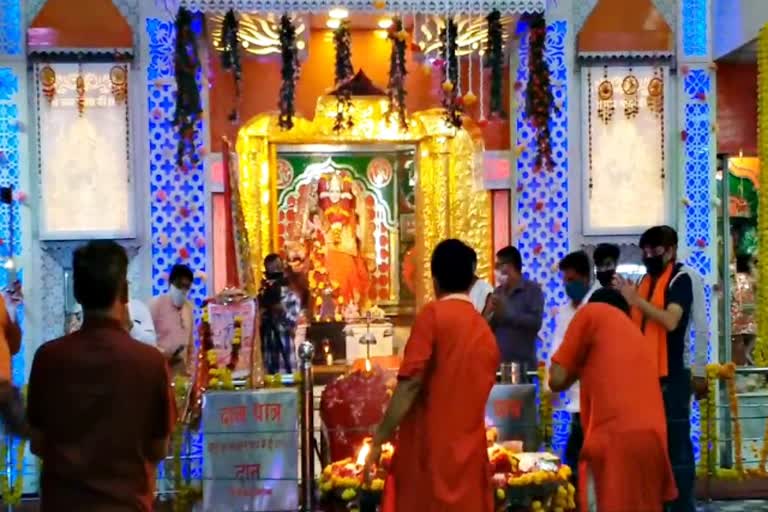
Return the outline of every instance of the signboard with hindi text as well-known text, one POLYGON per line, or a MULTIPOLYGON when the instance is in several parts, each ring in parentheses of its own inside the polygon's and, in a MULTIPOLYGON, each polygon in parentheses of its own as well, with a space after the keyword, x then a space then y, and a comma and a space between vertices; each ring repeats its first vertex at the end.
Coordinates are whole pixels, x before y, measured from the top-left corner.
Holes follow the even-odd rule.
POLYGON ((203 480, 203 512, 229 512, 233 511, 270 512, 296 511, 298 507, 298 467, 296 455, 298 451, 298 396, 296 390, 286 389, 206 392, 203 408, 204 457, 203 480))
POLYGON ((507 441, 523 441, 525 451, 536 451, 539 445, 537 426, 536 391, 534 384, 496 384, 492 389, 486 407, 486 421, 497 429, 500 442, 507 441))

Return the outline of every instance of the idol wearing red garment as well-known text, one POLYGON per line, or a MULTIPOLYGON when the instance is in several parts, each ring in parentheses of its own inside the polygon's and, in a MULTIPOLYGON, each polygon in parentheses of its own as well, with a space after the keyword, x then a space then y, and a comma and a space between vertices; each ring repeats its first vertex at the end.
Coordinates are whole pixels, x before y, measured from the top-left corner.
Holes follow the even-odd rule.
POLYGON ((398 383, 384 417, 375 434, 366 469, 366 475, 370 474, 370 465, 379 458, 381 444, 391 439, 398 425, 399 433, 391 473, 385 488, 385 512, 493 512, 493 496, 485 430, 485 408, 500 360, 499 352, 493 335, 482 316, 475 310, 467 294, 473 279, 473 250, 458 240, 446 240, 437 245, 433 253, 431 265, 437 300, 425 306, 415 319, 398 375, 398 383))
POLYGON ((678 495, 667 451, 666 424, 657 368, 656 347, 648 343, 628 315, 629 307, 619 291, 604 288, 595 292, 588 303, 577 312, 567 330, 563 343, 553 356, 550 374, 550 386, 553 391, 562 391, 578 380, 581 386, 581 420, 585 432, 579 467, 579 501, 581 511, 596 510, 603 512, 661 512, 664 504, 678 495))

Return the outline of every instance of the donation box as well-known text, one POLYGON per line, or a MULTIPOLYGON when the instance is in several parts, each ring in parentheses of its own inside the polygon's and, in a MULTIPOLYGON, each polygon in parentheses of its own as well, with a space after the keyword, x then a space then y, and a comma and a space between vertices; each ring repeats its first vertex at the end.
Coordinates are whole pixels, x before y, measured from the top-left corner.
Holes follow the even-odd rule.
POLYGON ((536 390, 534 384, 498 384, 493 386, 486 407, 486 421, 497 428, 500 442, 507 441, 523 441, 525 451, 537 451, 539 443, 537 425, 536 390))
POLYGON ((237 511, 268 512, 296 511, 298 507, 297 457, 298 447, 298 396, 295 390, 286 389, 207 392, 204 397, 202 427, 204 435, 203 512, 232 512, 237 511))

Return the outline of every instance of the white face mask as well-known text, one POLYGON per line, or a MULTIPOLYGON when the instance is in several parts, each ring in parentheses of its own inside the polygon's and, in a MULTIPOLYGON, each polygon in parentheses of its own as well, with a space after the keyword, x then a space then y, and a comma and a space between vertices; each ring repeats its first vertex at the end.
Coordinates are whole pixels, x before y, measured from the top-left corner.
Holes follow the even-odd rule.
POLYGON ((173 304, 177 307, 180 307, 186 302, 187 292, 184 291, 178 288, 174 285, 171 285, 169 293, 173 304))
POLYGON ((508 275, 499 270, 495 270, 495 282, 497 286, 505 286, 508 281, 508 275))

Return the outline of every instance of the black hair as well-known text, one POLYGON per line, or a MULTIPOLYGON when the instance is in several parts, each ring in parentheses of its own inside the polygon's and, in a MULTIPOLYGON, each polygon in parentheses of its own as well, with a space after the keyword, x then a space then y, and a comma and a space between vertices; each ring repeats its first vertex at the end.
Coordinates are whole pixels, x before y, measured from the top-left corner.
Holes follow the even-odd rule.
POLYGON ((628 315, 630 314, 630 308, 628 303, 622 294, 617 290, 613 288, 604 287, 595 291, 591 296, 588 303, 604 303, 613 306, 628 315))
POLYGON ((649 248, 662 247, 666 249, 678 246, 678 237, 677 233, 672 227, 664 225, 651 227, 642 234, 639 243, 640 249, 649 248))
POLYGON ((522 259, 520 253, 516 247, 512 246, 508 246, 496 252, 496 257, 500 264, 509 264, 513 266, 518 272, 522 272, 522 259))
POLYGON ((751 265, 753 260, 752 255, 743 253, 736 256, 736 273, 750 273, 751 269, 751 265))
POLYGON ((191 283, 194 279, 194 275, 190 267, 186 265, 182 264, 175 264, 171 269, 169 276, 169 282, 174 283, 181 279, 188 279, 191 283))
POLYGON ((78 248, 73 255, 72 262, 75 300, 80 303, 84 311, 104 311, 113 306, 118 298, 127 303, 128 299, 128 287, 127 278, 128 258, 124 248, 115 242, 105 241, 92 241, 78 248))
POLYGON ((571 270, 575 271, 579 276, 590 277, 591 273, 591 263, 588 255, 584 251, 580 250, 567 254, 559 263, 559 271, 571 270))
POLYGON ((264 266, 266 267, 275 262, 279 260, 280 260, 280 256, 276 253, 271 253, 264 258, 264 266))
POLYGON ((615 262, 618 262, 620 258, 620 249, 618 245, 606 243, 601 243, 594 249, 593 257, 595 265, 599 267, 605 264, 607 260, 611 260, 615 262))
POLYGON ((457 239, 446 239, 439 243, 433 251, 431 259, 431 272, 441 292, 448 293, 465 293, 470 289, 474 275, 473 249, 457 239))
POLYGON ((474 265, 475 264, 478 262, 478 258, 477 253, 475 250, 470 247, 472 261, 474 265))

